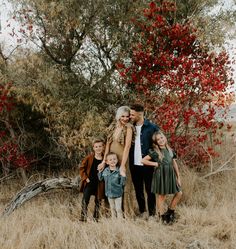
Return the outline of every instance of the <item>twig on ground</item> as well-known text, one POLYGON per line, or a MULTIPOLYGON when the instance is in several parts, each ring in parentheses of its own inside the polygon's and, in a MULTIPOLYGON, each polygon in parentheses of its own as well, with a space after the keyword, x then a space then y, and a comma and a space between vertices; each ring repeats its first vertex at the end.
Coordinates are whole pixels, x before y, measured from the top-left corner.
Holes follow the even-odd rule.
POLYGON ((0 178, 0 183, 6 180, 8 180, 16 176, 16 173, 15 172, 10 174, 3 176, 5 177, 0 178))

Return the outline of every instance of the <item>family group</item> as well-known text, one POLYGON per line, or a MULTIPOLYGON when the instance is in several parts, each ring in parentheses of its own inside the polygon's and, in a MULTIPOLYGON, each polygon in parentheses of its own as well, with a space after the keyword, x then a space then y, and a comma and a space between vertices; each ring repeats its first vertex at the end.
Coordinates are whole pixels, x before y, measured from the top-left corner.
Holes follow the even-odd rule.
POLYGON ((141 216, 147 213, 149 217, 155 217, 157 205, 159 217, 164 224, 172 224, 175 220, 175 209, 182 195, 180 176, 175 153, 168 143, 166 137, 161 131, 158 125, 154 124, 144 117, 144 107, 138 103, 131 106, 122 106, 117 109, 115 120, 109 127, 107 134, 106 141, 98 138, 92 142, 93 152, 85 157, 80 165, 79 170, 82 184, 79 191, 83 192, 81 216, 80 221, 87 221, 87 211, 89 202, 91 195, 95 195, 95 205, 93 217, 97 222, 99 215, 99 210, 102 198, 108 200, 112 218, 123 218, 132 213, 133 209, 132 205, 133 201, 132 194, 132 187, 134 189, 139 211, 138 215, 141 216), (173 197, 167 209, 165 206, 165 199, 168 194, 173 194, 173 197))

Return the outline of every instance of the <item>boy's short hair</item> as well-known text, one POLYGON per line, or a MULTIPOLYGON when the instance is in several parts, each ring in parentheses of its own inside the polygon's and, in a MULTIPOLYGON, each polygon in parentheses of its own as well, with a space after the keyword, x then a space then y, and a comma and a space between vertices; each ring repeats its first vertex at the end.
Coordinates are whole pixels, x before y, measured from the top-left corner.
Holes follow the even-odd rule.
POLYGON ((105 140, 104 139, 100 137, 97 137, 92 140, 92 145, 94 145, 96 143, 101 143, 105 144, 105 140))
POLYGON ((118 158, 117 154, 113 152, 109 152, 108 154, 107 152, 106 158, 106 160, 108 156, 111 155, 116 155, 117 159, 118 158))
POLYGON ((144 112, 144 106, 140 104, 135 104, 131 105, 130 109, 135 111, 138 112, 144 112))

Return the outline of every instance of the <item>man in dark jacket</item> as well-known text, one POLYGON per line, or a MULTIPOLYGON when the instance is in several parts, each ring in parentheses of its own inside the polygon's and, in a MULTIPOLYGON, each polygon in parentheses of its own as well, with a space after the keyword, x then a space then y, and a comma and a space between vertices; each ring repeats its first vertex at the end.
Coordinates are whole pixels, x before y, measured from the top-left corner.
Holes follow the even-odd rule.
POLYGON ((134 185, 137 200, 139 209, 140 215, 143 215, 146 210, 145 198, 144 193, 144 184, 147 196, 147 203, 149 216, 154 216, 156 212, 156 203, 155 194, 151 193, 151 187, 153 171, 153 167, 143 165, 140 160, 147 155, 149 150, 152 146, 152 136, 154 132, 159 130, 159 127, 148 120, 144 118, 144 106, 137 104, 131 106, 130 118, 134 125, 136 130, 135 141, 134 145, 130 148, 130 162, 129 162, 132 180, 134 185))

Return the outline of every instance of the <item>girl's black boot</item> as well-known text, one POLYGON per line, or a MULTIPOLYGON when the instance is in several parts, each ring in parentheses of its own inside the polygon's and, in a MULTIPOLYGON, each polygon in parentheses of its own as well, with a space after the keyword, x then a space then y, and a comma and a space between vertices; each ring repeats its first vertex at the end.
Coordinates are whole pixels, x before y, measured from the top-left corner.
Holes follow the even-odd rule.
POLYGON ((167 217, 168 223, 173 223, 175 220, 175 210, 168 208, 167 212, 165 214, 167 217))
POLYGON ((169 223, 169 219, 167 215, 166 216, 166 212, 165 214, 161 215, 161 220, 163 224, 168 224, 169 223))

